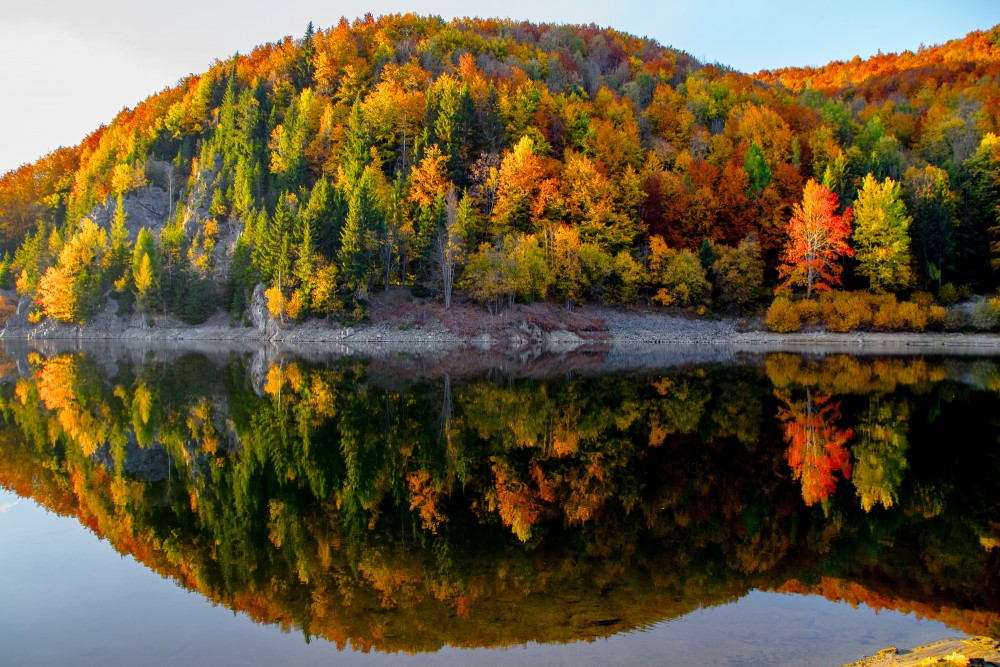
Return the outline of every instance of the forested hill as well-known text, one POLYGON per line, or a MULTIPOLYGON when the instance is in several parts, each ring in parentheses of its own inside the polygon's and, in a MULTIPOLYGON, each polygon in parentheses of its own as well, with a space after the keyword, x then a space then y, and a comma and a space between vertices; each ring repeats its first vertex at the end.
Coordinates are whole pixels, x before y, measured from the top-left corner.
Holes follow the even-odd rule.
MULTIPOLYGON (((552 26, 502 20, 452 20, 399 15, 340 23, 230 58, 120 114, 76 147, 61 149, 0 178, 0 282, 33 301, 31 318, 85 322, 111 298, 123 313, 136 310, 199 321, 219 307, 240 319, 255 286, 263 284, 272 313, 285 321, 329 314, 361 315, 370 293, 395 284, 412 285, 416 294, 450 300, 453 289, 496 310, 520 300, 648 302, 678 307, 753 310, 777 286, 814 288, 790 250, 797 233, 793 213, 811 210, 810 197, 828 196, 832 214, 879 194, 901 237, 855 234, 831 262, 848 257, 843 284, 904 293, 961 284, 982 292, 995 288, 1000 160, 1000 27, 919 52, 751 76, 708 65, 652 41, 593 26, 552 26), (891 257, 873 267, 867 257, 891 257)), ((839 284, 840 266, 819 266, 817 289, 839 284)))

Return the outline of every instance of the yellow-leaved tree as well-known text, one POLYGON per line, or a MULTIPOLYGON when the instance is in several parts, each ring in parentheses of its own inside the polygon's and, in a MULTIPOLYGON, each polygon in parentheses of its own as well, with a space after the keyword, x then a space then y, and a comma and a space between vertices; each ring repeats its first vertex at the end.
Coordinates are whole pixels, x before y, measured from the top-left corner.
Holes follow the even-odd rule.
POLYGON ((855 226, 852 236, 859 273, 868 277, 873 291, 893 290, 907 286, 910 280, 910 243, 909 228, 912 221, 903 202, 901 185, 889 178, 879 183, 870 173, 865 177, 854 206, 855 226))
POLYGON ((39 281, 38 300, 46 315, 68 322, 84 323, 97 311, 102 294, 103 278, 101 267, 102 261, 109 248, 107 233, 86 217, 81 221, 79 230, 69 240, 60 252, 57 265, 48 269, 39 281))

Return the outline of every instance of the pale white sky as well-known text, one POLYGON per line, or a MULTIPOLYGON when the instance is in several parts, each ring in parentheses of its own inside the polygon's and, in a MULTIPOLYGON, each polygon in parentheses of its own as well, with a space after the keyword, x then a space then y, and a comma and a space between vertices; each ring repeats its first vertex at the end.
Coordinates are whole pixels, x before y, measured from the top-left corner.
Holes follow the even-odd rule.
POLYGON ((496 16, 565 23, 594 23, 654 38, 663 44, 685 50, 700 60, 720 62, 747 72, 789 65, 818 65, 834 60, 914 48, 939 43, 1000 23, 1000 0, 843 0, 823 4, 803 1, 695 0, 511 0, 489 3, 478 0, 375 0, 365 3, 331 0, 179 0, 152 2, 141 0, 0 0, 0 169, 0 173, 29 162, 61 145, 74 145, 125 106, 131 106, 186 75, 204 71, 214 61, 288 35, 300 36, 310 20, 319 28, 335 24, 342 15, 352 19, 369 11, 375 15, 407 11, 445 16, 496 16))

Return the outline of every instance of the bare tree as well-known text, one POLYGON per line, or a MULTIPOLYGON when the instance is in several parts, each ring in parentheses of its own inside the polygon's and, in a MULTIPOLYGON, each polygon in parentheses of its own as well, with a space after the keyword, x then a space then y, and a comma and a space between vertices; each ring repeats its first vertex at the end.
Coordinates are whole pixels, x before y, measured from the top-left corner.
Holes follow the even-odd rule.
POLYGON ((482 153, 472 167, 472 183, 469 190, 469 194, 477 204, 484 218, 486 226, 484 236, 489 237, 489 223, 492 216, 496 201, 496 195, 498 184, 498 172, 501 162, 499 154, 495 152, 482 153))
POLYGON ((452 293, 454 284, 455 270, 463 251, 463 241, 458 222, 458 202, 453 184, 449 189, 446 199, 444 225, 439 231, 436 244, 436 259, 442 280, 445 305, 446 310, 450 308, 452 293))

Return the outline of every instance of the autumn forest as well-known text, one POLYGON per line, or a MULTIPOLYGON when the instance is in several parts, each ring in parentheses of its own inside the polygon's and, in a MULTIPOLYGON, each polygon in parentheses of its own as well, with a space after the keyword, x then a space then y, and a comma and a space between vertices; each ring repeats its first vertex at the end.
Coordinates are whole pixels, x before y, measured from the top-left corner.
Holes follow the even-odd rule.
MULTIPOLYGON (((523 302, 630 304, 738 314, 764 312, 776 331, 822 321, 832 328, 922 329, 946 324, 945 306, 997 289, 1000 239, 1000 27, 908 53, 747 75, 615 30, 491 20, 369 16, 263 46, 220 62, 129 109, 73 147, 64 148, 0 177, 0 280, 9 306, 28 297, 29 319, 85 323, 112 301, 120 313, 164 314, 195 323, 222 309, 240 324, 252 299, 261 300, 282 323, 313 317, 362 318, 372 294, 402 284, 422 298, 470 300, 495 313, 523 302)), ((1000 325, 1000 301, 986 299, 984 329, 1000 325)))

